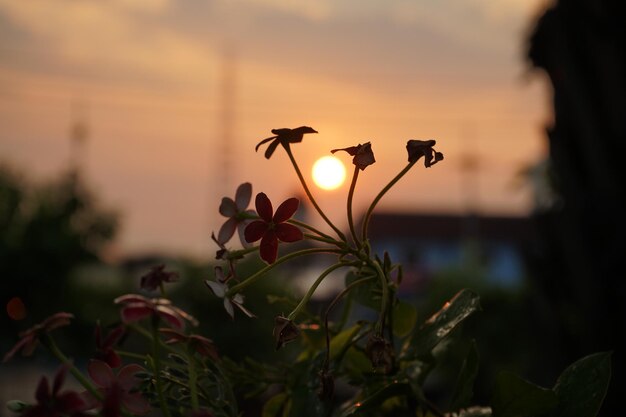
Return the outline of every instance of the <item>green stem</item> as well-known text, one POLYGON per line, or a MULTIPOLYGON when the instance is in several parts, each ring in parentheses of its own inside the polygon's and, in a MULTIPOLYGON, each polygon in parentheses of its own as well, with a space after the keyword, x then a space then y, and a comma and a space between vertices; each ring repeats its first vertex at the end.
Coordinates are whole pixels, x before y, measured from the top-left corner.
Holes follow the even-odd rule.
POLYGON ((227 291, 225 296, 229 297, 241 291, 253 283, 276 266, 289 260, 297 257, 315 253, 328 253, 339 254, 344 253, 338 249, 314 248, 302 250, 288 254, 278 259, 272 264, 268 265, 254 274, 244 281, 235 285, 227 291))
POLYGON ((339 247, 340 246, 342 242, 339 242, 333 239, 330 240, 319 236, 306 233, 305 232, 304 237, 307 239, 313 240, 329 244, 338 244, 339 247))
POLYGON ((143 361, 146 359, 144 355, 126 351, 117 350, 115 351, 118 355, 134 359, 143 361))
POLYGON ((355 167, 350 187, 347 200, 347 214, 350 231, 356 247, 358 248, 360 247, 360 243, 355 230, 353 218, 352 205, 354 193, 359 173, 359 169, 357 165, 355 167))
POLYGON ((371 263, 376 270, 381 282, 382 290, 382 294, 381 307, 379 317, 375 327, 375 331, 377 335, 382 337, 383 330, 389 295, 388 284, 388 280, 378 262, 372 261, 371 263))
POLYGON ((152 339, 154 372, 156 384, 156 389, 162 413, 164 417, 171 417, 170 411, 167 404, 163 390, 163 384, 161 375, 160 352, 160 341, 158 333, 158 316, 152 316, 152 339))
POLYGON ((286 222, 308 230, 315 233, 320 236, 326 239, 331 240, 338 243, 335 239, 328 235, 320 231, 316 228, 306 223, 298 221, 299 220, 294 219, 290 219, 286 222))
POLYGON ((299 168, 288 143, 284 146, 287 153, 294 168, 304 190, 313 206, 325 221, 337 234, 342 241, 346 241, 345 235, 331 222, 318 205, 316 201, 311 193, 301 172, 299 168))
POLYGON ((310 288, 300 302, 293 311, 289 314, 287 318, 292 321, 296 318, 299 313, 306 305, 314 293, 317 288, 326 277, 335 270, 346 265, 345 263, 338 263, 329 267, 323 271, 310 288))
POLYGON ((409 171, 416 162, 410 162, 407 166, 388 183, 379 193, 375 198, 369 207, 364 218, 362 226, 362 239, 364 242, 367 238, 367 231, 371 215, 374 209, 382 197, 409 171))
POLYGON ((187 346, 188 360, 189 388, 190 392, 192 408, 194 411, 199 409, 198 393, 197 386, 197 374, 195 364, 194 351, 189 345, 187 346))

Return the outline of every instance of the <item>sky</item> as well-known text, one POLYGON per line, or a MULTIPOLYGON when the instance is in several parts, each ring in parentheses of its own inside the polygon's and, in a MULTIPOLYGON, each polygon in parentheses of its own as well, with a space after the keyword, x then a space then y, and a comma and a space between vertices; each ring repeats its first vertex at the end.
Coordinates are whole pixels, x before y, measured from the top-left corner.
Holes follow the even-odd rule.
MULTIPOLYGON (((544 157, 544 127, 549 117, 549 95, 544 81, 530 73, 524 54, 526 37, 546 0, 113 0, 0 0, 0 161, 11 162, 34 179, 44 180, 66 168, 73 156, 69 134, 71 124, 81 119, 88 127, 88 138, 79 155, 84 178, 98 194, 102 204, 120 212, 122 228, 115 245, 118 254, 160 251, 210 257, 215 247, 208 236, 224 222, 217 210, 222 196, 233 196, 238 183, 251 182, 255 192, 266 192, 275 205, 301 192, 286 155, 280 148, 269 161, 253 147, 274 128, 308 125, 318 130, 292 149, 307 177, 315 160, 332 150, 370 141, 378 162, 360 175, 355 198, 355 211, 363 211, 378 191, 405 165, 407 139, 435 139, 446 160, 429 169, 417 165, 380 203, 381 211, 465 213, 469 208, 484 214, 525 215, 533 207, 530 190, 519 182, 518 171, 544 157), (473 172, 461 168, 469 157, 478 162, 473 172)), ((347 184, 334 191, 312 190, 335 223, 344 226, 347 184)))

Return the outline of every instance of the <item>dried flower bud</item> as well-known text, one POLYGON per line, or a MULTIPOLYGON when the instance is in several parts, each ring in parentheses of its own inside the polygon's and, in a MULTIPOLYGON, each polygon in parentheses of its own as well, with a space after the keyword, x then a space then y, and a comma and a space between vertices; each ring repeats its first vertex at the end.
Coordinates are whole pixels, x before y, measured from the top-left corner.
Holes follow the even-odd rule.
POLYGON ((349 155, 354 156, 352 163, 356 166, 361 170, 364 170, 367 166, 371 165, 376 162, 371 146, 370 142, 346 148, 336 149, 330 150, 333 154, 338 151, 346 151, 349 155))
POLYGON ((166 282, 170 283, 171 282, 178 281, 179 277, 177 273, 165 271, 165 265, 161 264, 151 268, 149 272, 141 277, 140 286, 143 289, 149 291, 154 291, 158 289, 162 284, 166 282))
POLYGON ((443 154, 434 150, 435 140, 428 140, 424 141, 420 140, 409 140, 406 146, 408 154, 408 161, 412 163, 417 162, 422 156, 425 158, 424 163, 427 168, 444 159, 443 154))
POLYGON ((395 357, 394 351, 390 343, 386 340, 378 336, 370 336, 365 348, 367 357, 369 358, 374 368, 383 370, 382 371, 386 374, 390 373, 393 369, 395 357))
POLYGON ((334 387, 335 389, 334 379, 333 375, 329 372, 324 370, 319 371, 320 383, 320 387, 318 391, 318 396, 320 400, 331 400, 334 396, 334 387))
POLYGON ((276 342, 276 350, 278 350, 287 343, 292 341, 296 339, 299 335, 300 331, 296 325, 290 320, 285 317, 281 316, 277 316, 275 319, 275 325, 273 330, 273 334, 275 338, 276 342))

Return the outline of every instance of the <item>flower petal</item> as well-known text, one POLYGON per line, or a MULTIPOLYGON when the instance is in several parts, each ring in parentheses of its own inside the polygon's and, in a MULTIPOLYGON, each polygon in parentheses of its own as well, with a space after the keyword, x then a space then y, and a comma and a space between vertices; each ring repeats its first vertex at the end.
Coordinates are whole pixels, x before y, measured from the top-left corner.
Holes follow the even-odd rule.
POLYGON ((51 400, 50 389, 47 377, 42 377, 39 382, 36 390, 35 397, 40 405, 47 404, 51 400))
POLYGON ((291 224, 285 223, 280 223, 275 226, 275 232, 277 237, 280 241, 287 242, 293 242, 301 240, 304 238, 303 233, 299 228, 291 224))
POLYGON ((233 299, 233 304, 238 308, 247 316, 250 318, 256 318, 256 315, 249 310, 240 303, 236 302, 233 299))
POLYGON ((260 248, 260 254, 261 258, 267 262, 268 264, 272 264, 276 260, 278 248, 278 239, 275 232, 271 229, 266 232, 261 241, 260 248))
POLYGON ((265 193, 259 193, 256 195, 255 202, 256 210, 260 218, 264 220, 265 222, 269 223, 272 221, 273 209, 271 202, 265 193))
POLYGON ((70 319, 74 319, 74 315, 70 313, 60 312, 51 316, 44 320, 44 321, 41 325, 46 333, 59 327, 67 325, 70 323, 70 319))
POLYGON ((245 240, 250 243, 255 242, 263 237, 268 230, 268 223, 261 220, 255 220, 246 226, 244 233, 245 240))
POLYGON ((121 339, 125 335, 126 329, 121 324, 110 331, 104 340, 102 347, 111 347, 116 345, 121 339))
POLYGON ((68 368, 68 365, 61 365, 58 369, 53 380, 52 395, 54 398, 58 394, 65 380, 68 368))
POLYGON ((226 311, 233 320, 234 318, 234 312, 233 307, 231 302, 228 298, 224 298, 224 307, 226 311))
POLYGON ((296 198, 291 198, 286 200, 280 205, 276 211, 275 215, 273 217, 273 221, 275 224, 284 222, 293 216, 297 210, 299 206, 299 200, 296 198))
POLYGON ((152 315, 154 309, 148 306, 140 304, 133 304, 126 306, 121 309, 121 315, 122 321, 126 323, 130 323, 144 319, 152 315))
POLYGON ((273 154, 278 146, 282 142, 278 139, 277 139, 270 143, 270 144, 266 150, 264 154, 264 155, 266 159, 270 159, 273 154))
POLYGON ((66 415, 75 415, 79 412, 85 410, 87 406, 87 404, 83 398, 79 393, 72 391, 67 391, 60 395, 55 397, 55 407, 61 414, 66 415))
POLYGON ((157 314, 165 321, 173 327, 178 329, 183 330, 185 326, 185 322, 172 308, 164 306, 157 306, 156 309, 157 314))
POLYGON ((117 380, 120 386, 123 391, 129 391, 141 382, 139 378, 135 376, 138 372, 142 372, 146 370, 141 366, 137 364, 130 364, 123 367, 119 372, 117 376, 117 380))
POLYGON ((251 199, 252 189, 252 185, 247 182, 242 184, 237 188, 235 198, 235 203, 237 211, 241 212, 245 211, 249 204, 251 199))
POLYGON ((226 290, 226 286, 223 284, 218 282, 207 280, 204 281, 207 286, 216 297, 220 298, 224 298, 226 290))
POLYGON ((106 363, 102 361, 98 360, 91 360, 88 365, 88 372, 93 381, 101 388, 107 388, 111 386, 115 381, 115 377, 112 368, 106 363))
POLYGON ((217 241, 218 239, 218 244, 224 245, 226 243, 231 239, 235 232, 238 223, 237 219, 233 217, 229 219, 221 226, 219 231, 217 241))
POLYGON ((124 407, 128 409, 131 413, 137 415, 141 415, 145 414, 149 412, 151 408, 149 402, 139 393, 123 393, 121 401, 124 407))
POLYGON ((114 303, 116 304, 137 303, 144 303, 149 304, 150 300, 147 298, 137 294, 127 294, 114 299, 114 303))
POLYGON ((221 202, 219 209, 220 214, 221 214, 226 217, 232 217, 236 215, 237 211, 236 203, 232 199, 228 197, 224 197, 221 202))
POLYGON ((247 242, 245 238, 245 227, 253 221, 249 220, 243 220, 245 221, 240 221, 237 227, 238 236, 241 243, 244 248, 249 248, 252 246, 251 243, 247 242))
POLYGON ((29 334, 29 335, 21 338, 14 346, 10 351, 5 354, 2 363, 6 363, 7 362, 21 349, 28 344, 31 343, 36 340, 33 335, 29 334))

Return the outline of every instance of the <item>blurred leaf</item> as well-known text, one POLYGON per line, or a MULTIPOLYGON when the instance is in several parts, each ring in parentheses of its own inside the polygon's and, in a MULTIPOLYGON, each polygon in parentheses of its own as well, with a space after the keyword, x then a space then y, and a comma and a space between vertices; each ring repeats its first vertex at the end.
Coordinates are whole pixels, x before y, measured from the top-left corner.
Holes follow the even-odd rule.
POLYGON ((601 352, 582 358, 565 369, 558 379, 554 388, 559 400, 558 408, 552 413, 550 417, 592 417, 596 416, 606 394, 611 375, 611 352, 601 352))
POLYGON ((349 328, 342 331, 332 338, 330 342, 330 355, 331 359, 335 359, 338 354, 342 352, 346 349, 346 345, 350 342, 354 335, 360 330, 361 326, 357 324, 349 328))
POLYGON ((287 416, 289 412, 289 407, 287 403, 288 397, 286 393, 282 392, 273 396, 267 401, 263 407, 262 413, 262 417, 274 417, 287 416))
POLYGON ((393 381, 365 398, 349 406, 341 415, 343 417, 358 415, 361 413, 374 410, 378 410, 379 406, 388 399, 398 396, 403 396, 410 395, 412 392, 408 383, 393 381))
POLYGON ((535 417, 546 414, 556 407, 558 402, 557 396, 552 390, 543 388, 529 382, 510 372, 502 372, 497 377, 495 391, 491 402, 494 417, 535 417))
POLYGON ((476 342, 472 340, 467 356, 464 361, 460 372, 451 402, 451 409, 456 410, 468 406, 473 396, 473 389, 474 381, 478 373, 478 364, 479 360, 476 342))
MULTIPOLYGON (((350 291, 351 294, 354 301, 364 306, 377 310, 380 308, 381 300, 381 292, 378 280, 372 280, 370 281, 359 285, 350 291)), ((346 274, 345 283, 346 286, 354 282, 367 276, 368 275, 357 274, 351 271, 346 274)), ((371 275, 375 275, 372 271, 371 275)))
POLYGON ((471 407, 466 409, 462 410, 458 413, 458 417, 490 417, 492 416, 492 412, 491 408, 487 407, 471 407))
POLYGON ((395 304, 393 311, 393 333, 399 337, 406 337, 413 329, 417 320, 417 309, 413 305, 403 301, 400 301, 395 304))
POLYGON ((411 344, 408 348, 409 352, 418 357, 424 355, 429 354, 434 347, 442 340, 451 333, 454 328, 474 312, 480 309, 479 296, 471 290, 464 289, 459 292, 448 302, 444 306, 440 311, 427 320, 425 324, 418 330, 414 334, 411 340, 411 344))

